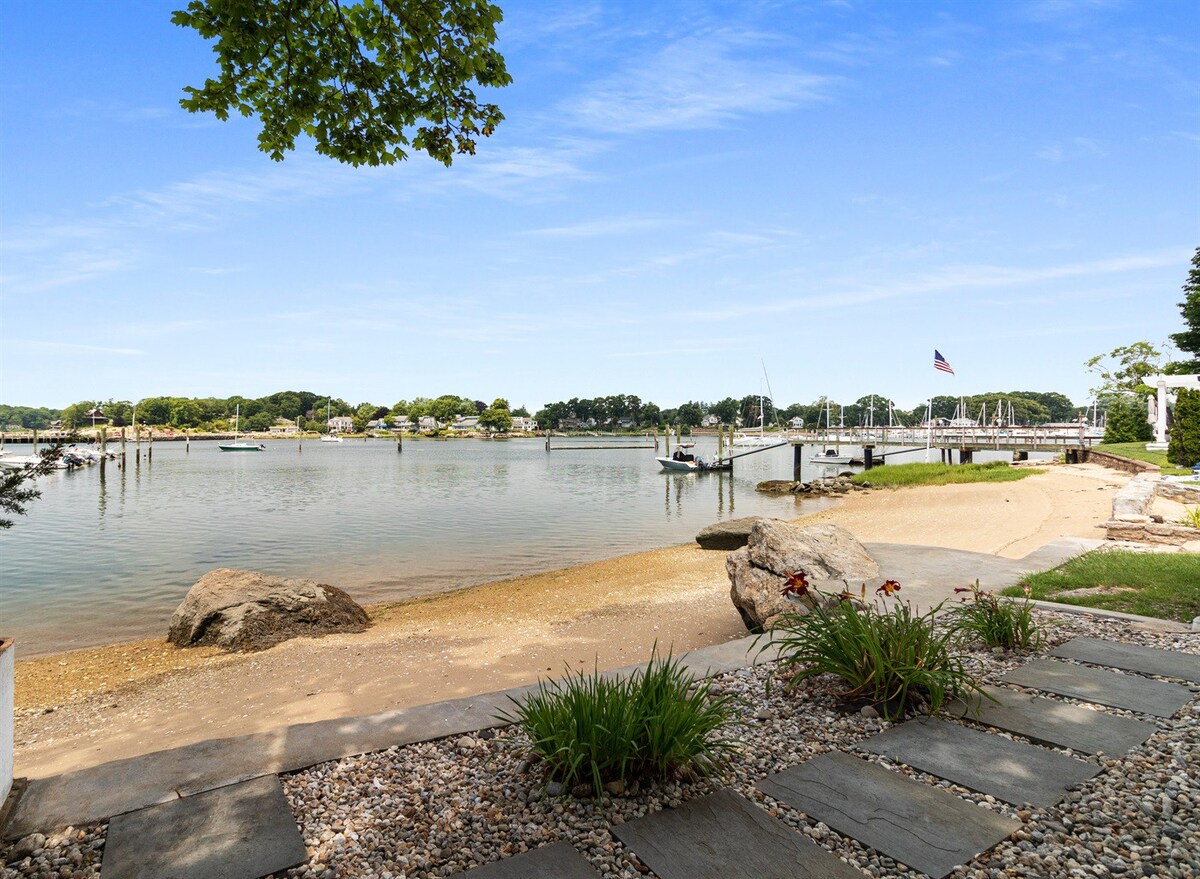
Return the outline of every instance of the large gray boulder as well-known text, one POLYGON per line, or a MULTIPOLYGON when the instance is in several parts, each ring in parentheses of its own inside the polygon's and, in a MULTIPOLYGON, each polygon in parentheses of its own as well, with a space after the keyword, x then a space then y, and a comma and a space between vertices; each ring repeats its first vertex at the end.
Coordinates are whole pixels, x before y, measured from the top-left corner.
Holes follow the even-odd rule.
POLYGON ((723 521, 704 527, 696 536, 696 541, 701 548, 708 550, 720 550, 727 551, 739 549, 747 544, 751 529, 760 517, 747 517, 723 521))
POLYGON ((749 630, 756 631, 771 627, 782 613, 796 611, 796 606, 781 596, 788 574, 798 570, 805 571, 810 582, 829 580, 866 581, 879 577, 880 567, 850 532, 834 524, 822 524, 800 527, 781 520, 764 518, 757 521, 751 529, 747 546, 727 556, 726 565, 731 584, 731 599, 749 630))
POLYGON ((265 649, 290 638, 301 636, 314 637, 332 633, 364 631, 370 623, 366 612, 342 589, 305 579, 290 579, 231 569, 217 569, 206 574, 192 587, 171 619, 167 641, 180 647, 213 645, 236 651, 253 651, 265 649))

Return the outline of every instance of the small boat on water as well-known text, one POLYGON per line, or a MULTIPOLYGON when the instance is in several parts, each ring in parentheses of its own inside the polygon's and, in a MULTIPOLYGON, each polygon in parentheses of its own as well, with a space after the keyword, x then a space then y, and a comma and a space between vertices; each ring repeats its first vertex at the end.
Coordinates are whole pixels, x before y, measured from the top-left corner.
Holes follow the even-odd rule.
POLYGON ((811 459, 811 463, 825 465, 852 465, 863 464, 862 460, 848 455, 840 455, 836 449, 827 449, 823 452, 815 453, 811 459))
POLYGON ((258 452, 267 450, 265 444, 261 443, 254 443, 246 441, 238 441, 238 424, 240 417, 240 404, 238 404, 235 414, 235 420, 234 441, 218 445, 219 450, 223 452, 244 452, 253 451, 258 452))
POLYGON ((332 443, 340 443, 344 442, 344 438, 337 434, 325 434, 320 439, 321 442, 332 443))

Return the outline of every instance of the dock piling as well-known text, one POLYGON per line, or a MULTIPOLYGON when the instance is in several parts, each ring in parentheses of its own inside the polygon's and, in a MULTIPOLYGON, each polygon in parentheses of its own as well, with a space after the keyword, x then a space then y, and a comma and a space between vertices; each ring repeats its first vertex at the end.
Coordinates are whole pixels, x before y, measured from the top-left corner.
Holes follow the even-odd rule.
POLYGON ((803 445, 799 443, 793 446, 793 482, 802 482, 802 459, 803 445))

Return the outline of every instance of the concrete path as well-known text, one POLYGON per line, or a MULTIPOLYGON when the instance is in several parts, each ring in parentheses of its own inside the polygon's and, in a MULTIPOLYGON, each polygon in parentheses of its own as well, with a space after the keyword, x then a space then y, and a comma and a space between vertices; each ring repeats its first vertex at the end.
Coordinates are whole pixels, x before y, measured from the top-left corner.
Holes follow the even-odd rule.
POLYGON ((1200 656, 1166 650, 1113 642, 1100 639, 1080 637, 1072 640, 1052 650, 1050 655, 1145 674, 1179 679, 1200 684, 1200 656))

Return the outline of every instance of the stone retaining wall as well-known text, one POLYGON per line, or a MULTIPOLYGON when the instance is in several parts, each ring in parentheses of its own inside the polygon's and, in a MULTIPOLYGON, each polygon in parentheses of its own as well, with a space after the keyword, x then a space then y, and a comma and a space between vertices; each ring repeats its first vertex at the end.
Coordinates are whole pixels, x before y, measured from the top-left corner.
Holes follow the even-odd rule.
POLYGON ((1161 468, 1154 464, 1093 449, 1081 451, 1081 461, 1133 473, 1154 472, 1161 472, 1161 468))
POLYGON ((1200 482, 1186 483, 1167 481, 1156 482, 1156 493, 1161 497, 1187 504, 1200 504, 1200 482))
MULTIPOLYGON (((1158 522, 1152 520, 1149 510, 1157 495, 1170 496, 1164 492, 1191 493, 1191 486, 1185 486, 1179 491, 1180 483, 1164 483, 1156 473, 1144 472, 1132 479, 1113 496, 1112 517, 1105 524, 1108 539, 1152 544, 1181 545, 1200 539, 1200 530, 1179 524, 1158 522)), ((1200 500, 1200 489, 1194 495, 1200 500)))

